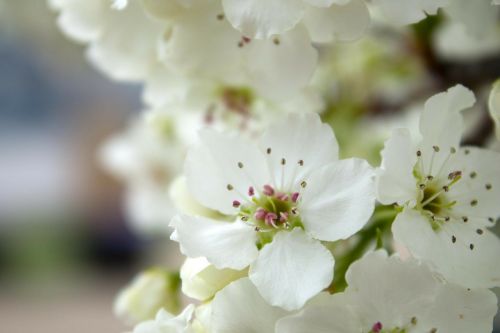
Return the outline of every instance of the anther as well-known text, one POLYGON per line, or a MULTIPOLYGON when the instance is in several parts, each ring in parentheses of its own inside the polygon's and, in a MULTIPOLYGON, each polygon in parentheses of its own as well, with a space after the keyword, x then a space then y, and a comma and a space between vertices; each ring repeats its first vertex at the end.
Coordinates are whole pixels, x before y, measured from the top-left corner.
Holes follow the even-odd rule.
POLYGON ((307 186, 307 182, 306 181, 302 181, 300 184, 301 187, 304 188, 307 186))
POLYGON ((483 234, 483 230, 481 229, 477 229, 476 232, 478 235, 482 235, 483 234))
POLYGON ((437 333, 437 328, 432 328, 429 333, 437 333))
POLYGON ((292 192, 291 198, 292 202, 296 203, 299 197, 299 192, 294 192, 293 194, 292 192))
POLYGON ((284 165, 286 164, 286 159, 284 158, 281 159, 281 164, 284 165))
POLYGON ((287 194, 279 192, 279 193, 276 194, 276 196, 279 200, 284 201, 288 201, 289 198, 287 194))
POLYGON ((450 191, 449 190, 449 186, 445 185, 444 187, 443 185, 443 190, 446 192, 450 191))
POLYGON ((271 150, 272 152, 271 148, 267 148, 266 151, 267 154, 271 154, 271 150))
POLYGON ((425 178, 428 178, 426 179, 430 181, 433 180, 434 177, 431 175, 429 175, 425 178))
POLYGON ((293 207, 291 210, 292 214, 297 215, 298 211, 298 208, 297 207, 293 207))
POLYGON ((492 189, 492 185, 489 183, 485 185, 486 190, 491 190, 492 189))
POLYGON ((478 200, 474 199, 470 202, 470 205, 474 207, 475 206, 478 204, 478 200))
POLYGON ((488 220, 491 224, 492 223, 494 222, 494 218, 493 217, 489 217, 488 220))
POLYGON ((241 41, 239 41, 237 45, 238 45, 239 48, 242 48, 244 45, 245 44, 241 41))
POLYGON ((234 189, 234 188, 231 184, 227 184, 226 188, 228 188, 226 189, 230 191, 234 189))
POLYGON ((447 222, 451 219, 449 218, 451 217, 447 216, 444 218, 445 222, 447 222))
POLYGON ((234 208, 238 208, 241 204, 238 200, 233 200, 232 205, 234 208))
POLYGON ((254 218, 258 220, 264 220, 267 214, 267 212, 266 210, 262 208, 258 208, 254 214, 254 218))
POLYGON ((242 162, 238 162, 237 164, 239 168, 243 168, 244 166, 242 162))
POLYGON ((303 160, 299 160, 298 163, 301 167, 302 166, 304 165, 304 161, 303 160))
POLYGON ((219 20, 223 20, 225 18, 224 14, 219 14, 215 17, 219 20))
POLYGON ((452 239, 451 237, 452 243, 456 243, 456 236, 452 235, 452 239))
POLYGON ((454 171, 450 173, 449 172, 448 179, 450 180, 454 180, 460 177, 461 177, 462 173, 461 171, 454 171))
POLYGON ((456 152, 456 148, 452 147, 450 149, 450 153, 453 154, 457 153, 456 152))
POLYGON ((426 185, 424 184, 419 184, 419 188, 421 189, 425 189, 426 185))
POLYGON ((248 194, 249 196, 253 196, 255 193, 255 191, 253 187, 251 185, 248 190, 248 194))
POLYGON ((471 152, 470 151, 469 149, 465 149, 464 152, 465 155, 467 155, 471 152))
POLYGON ((434 146, 432 147, 434 151, 435 152, 439 152, 440 150, 439 146, 434 146))
POLYGON ((279 38, 275 37, 273 40, 273 42, 275 45, 279 45, 280 43, 280 42, 279 38))
POLYGON ((241 216, 241 220, 246 222, 247 220, 248 222, 248 217, 246 216, 241 216))
POLYGON ((478 174, 474 171, 470 173, 470 178, 475 178, 477 175, 478 174))
POLYGON ((468 221, 468 217, 464 216, 462 218, 463 222, 467 223, 468 221))
POLYGON ((243 36, 242 37, 242 41, 247 44, 251 42, 251 39, 249 37, 243 36))
POLYGON ((383 326, 381 322, 379 322, 375 323, 372 327, 371 332, 376 333, 382 332, 381 331, 383 327, 383 326))
POLYGON ((268 195, 266 196, 270 196, 274 195, 274 190, 272 186, 266 184, 265 186, 264 184, 263 190, 263 194, 268 195))
POLYGON ((412 317, 411 319, 411 323, 412 325, 416 325, 417 323, 417 318, 416 317, 412 317))
POLYGON ((473 250, 474 248, 474 244, 471 243, 469 246, 470 250, 473 250))
POLYGON ((418 151, 416 153, 417 157, 421 157, 422 154, 420 150, 416 150, 418 151))

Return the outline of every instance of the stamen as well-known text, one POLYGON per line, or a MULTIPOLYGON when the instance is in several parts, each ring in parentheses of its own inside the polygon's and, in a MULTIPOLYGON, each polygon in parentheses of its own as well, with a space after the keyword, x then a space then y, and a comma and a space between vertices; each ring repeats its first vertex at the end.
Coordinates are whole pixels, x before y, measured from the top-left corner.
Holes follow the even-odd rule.
POLYGON ((288 213, 284 212, 280 212, 280 222, 285 222, 287 221, 289 216, 288 213))
POLYGON ((370 330, 374 333, 380 333, 383 327, 382 323, 380 322, 375 323, 372 327, 372 330, 370 330))
POLYGON ((240 169, 244 167, 243 163, 242 162, 238 162, 238 164, 237 164, 240 169))
POLYGON ((275 213, 269 212, 271 213, 267 213, 265 217, 265 223, 270 226, 274 226, 272 227, 277 228, 277 224, 276 226, 275 221, 277 219, 277 215, 275 213))
POLYGON ((286 160, 287 159, 283 158, 281 160, 281 165, 285 165, 286 164, 286 160))
POLYGON ((266 151, 267 154, 271 154, 272 151, 271 148, 267 148, 266 151))
POLYGON ((456 243, 456 236, 452 235, 452 243, 456 243))
POLYGON ((477 173, 474 171, 470 173, 470 178, 474 179, 475 177, 476 179, 477 173))
POLYGON ((220 21, 224 19, 225 18, 224 14, 219 14, 216 16, 217 20, 221 20, 220 21))
POLYGON ((232 206, 235 208, 236 208, 240 207, 241 203, 237 200, 235 200, 232 202, 232 206))
POLYGON ((474 248, 474 244, 471 243, 469 246, 470 250, 473 250, 474 248))
POLYGON ((492 185, 489 183, 485 185, 486 190, 491 190, 492 189, 492 185))
POLYGON ((467 223, 468 221, 468 217, 464 216, 463 215, 462 219, 464 223, 467 223))
POLYGON ((248 195, 250 196, 254 196, 255 192, 254 187, 250 186, 248 190, 248 195))
POLYGON ((475 206, 478 204, 478 200, 474 199, 470 202, 470 205, 474 207, 475 206))
POLYGON ((304 165, 304 161, 303 160, 299 160, 298 163, 301 167, 302 166, 304 165))
POLYGON ((279 38, 276 37, 273 39, 273 43, 276 45, 280 45, 280 41, 279 38))
POLYGON ((279 192, 276 195, 277 198, 282 201, 288 201, 288 197, 289 198, 287 194, 279 192))
POLYGON ((263 190, 263 194, 267 196, 270 196, 274 195, 275 192, 272 186, 266 184, 265 186, 264 184, 263 190))
POLYGON ((291 199, 294 204, 295 203, 296 203, 299 197, 299 192, 294 192, 293 194, 292 192, 291 199))
POLYGON ((483 234, 483 230, 481 229, 477 229, 476 232, 478 235, 482 235, 483 234))
POLYGON ((230 184, 227 184, 226 189, 227 187, 227 190, 231 191, 235 188, 230 184))
POLYGON ((304 188, 307 186, 307 182, 306 181, 302 181, 300 184, 301 187, 304 188))
POLYGON ((416 317, 412 317, 411 319, 411 323, 412 325, 416 325, 417 323, 417 318, 416 317))
POLYGON ((254 216, 255 219, 259 220, 263 220, 265 219, 268 212, 264 209, 262 208, 258 208, 255 213, 254 216))

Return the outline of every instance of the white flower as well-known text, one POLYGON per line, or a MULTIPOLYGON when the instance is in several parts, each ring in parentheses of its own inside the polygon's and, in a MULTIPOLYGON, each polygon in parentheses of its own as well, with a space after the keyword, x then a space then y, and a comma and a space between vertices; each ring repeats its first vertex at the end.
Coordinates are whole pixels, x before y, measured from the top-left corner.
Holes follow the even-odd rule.
POLYGON ((474 147, 459 147, 463 126, 463 122, 460 111, 469 107, 474 103, 474 93, 459 85, 432 97, 427 101, 420 119, 420 132, 422 139, 418 142, 413 142, 408 130, 402 129, 394 131, 393 135, 386 143, 382 155, 383 159, 381 167, 378 171, 377 182, 378 199, 384 204, 396 203, 403 206, 405 210, 396 217, 392 227, 395 240, 407 247, 412 255, 429 263, 432 268, 450 281, 473 288, 500 286, 500 267, 497 263, 497 255, 500 251, 500 240, 487 228, 493 225, 500 213, 498 202, 500 195, 500 179, 497 174, 500 163, 500 155, 494 152, 474 147))
POLYGON ((449 0, 449 4, 443 8, 445 13, 449 19, 464 26, 469 34, 477 39, 481 39, 498 29, 498 16, 500 13, 500 7, 494 5, 496 4, 490 0, 477 0, 472 2, 467 0, 449 0))
POLYGON ((99 153, 101 164, 111 173, 115 175, 126 184, 127 190, 125 199, 127 214, 133 228, 142 233, 150 233, 160 231, 166 232, 168 228, 168 222, 176 212, 175 208, 169 196, 168 189, 171 182, 180 170, 184 156, 184 150, 182 142, 178 142, 177 134, 174 128, 175 120, 170 114, 168 118, 165 114, 161 124, 152 125, 143 117, 133 120, 130 125, 125 131, 110 138, 102 147, 99 153))
POLYGON ((114 311, 117 316, 129 324, 136 324, 142 321, 152 319, 158 311, 163 308, 174 312, 179 306, 177 291, 179 282, 179 278, 164 270, 159 268, 152 268, 141 273, 125 288, 118 294, 114 304, 114 311))
POLYGON ((212 265, 203 257, 197 258, 187 258, 181 268, 180 275, 182 282, 182 291, 187 296, 201 301, 205 301, 211 298, 220 290, 233 281, 246 276, 247 272, 245 271, 239 271, 226 268, 224 269, 218 269, 212 265))
POLYGON ((229 268, 240 270, 250 266, 249 277, 262 295, 270 304, 289 309, 299 308, 310 298, 328 286, 332 280, 334 260, 330 252, 320 242, 346 239, 362 228, 372 214, 374 206, 373 171, 367 162, 358 159, 338 160, 338 146, 331 129, 314 114, 291 114, 286 118, 269 127, 260 140, 260 145, 253 144, 240 136, 230 136, 207 130, 200 133, 201 144, 189 152, 186 162, 185 171, 190 191, 198 203, 226 215, 218 220, 200 216, 182 215, 174 218, 171 224, 175 229, 174 239, 180 243, 181 251, 189 257, 205 257, 218 268, 229 268))
POLYGON ((496 135, 499 140, 500 140, 500 80, 497 80, 494 84, 491 91, 489 98, 489 111, 492 118, 494 122, 496 129, 496 135))
POLYGON ((372 333, 402 333, 406 332, 419 333, 435 333, 442 332, 467 333, 472 332, 485 333, 493 331, 493 319, 497 309, 497 300, 495 294, 488 290, 470 290, 456 285, 444 283, 433 276, 429 269, 413 260, 404 262, 396 257, 389 257, 381 250, 368 255, 351 265, 347 273, 348 288, 342 293, 322 298, 321 302, 316 302, 308 305, 298 314, 281 319, 277 325, 277 333, 363 332, 372 333))
POLYGON ((236 332, 241 333, 274 333, 276 322, 281 318, 289 314, 280 308, 269 305, 261 296, 249 279, 244 278, 231 283, 217 294, 211 304, 211 327, 213 332, 222 333, 232 333, 236 332))
POLYGON ((236 0, 222 0, 225 14, 232 25, 246 36, 253 38, 262 39, 270 38, 274 35, 280 35, 295 28, 299 22, 303 22, 311 33, 312 40, 316 42, 329 42, 334 39, 351 40, 361 37, 369 24, 370 20, 367 6, 363 0, 276 0, 269 1, 249 0, 242 1, 236 0))
POLYGON ((121 0, 116 1, 106 0, 49 0, 50 5, 60 12, 58 19, 58 24, 62 31, 72 38, 79 42, 88 43, 87 55, 94 65, 112 78, 118 80, 135 81, 145 79, 156 59, 157 47, 157 42, 163 30, 161 25, 147 17, 139 1, 135 0, 125 2, 121 0))
POLYGON ((189 304, 182 312, 182 313, 176 316, 173 315, 163 309, 158 312, 154 320, 146 321, 139 324, 134 328, 133 333, 192 333, 191 320, 192 322, 195 309, 195 305, 189 304))

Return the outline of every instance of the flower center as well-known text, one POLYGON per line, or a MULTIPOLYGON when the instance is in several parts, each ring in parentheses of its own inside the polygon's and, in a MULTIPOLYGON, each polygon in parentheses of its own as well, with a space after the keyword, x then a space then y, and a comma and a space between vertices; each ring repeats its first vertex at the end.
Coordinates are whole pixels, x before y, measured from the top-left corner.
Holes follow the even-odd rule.
MULTIPOLYGON (((371 330, 367 333, 406 333, 410 332, 412 328, 414 328, 417 324, 417 319, 416 317, 412 317, 409 322, 408 324, 403 327, 398 327, 388 328, 386 327, 379 321, 373 324, 371 330)), ((437 333, 437 330, 434 328, 430 330, 430 333, 437 333)))
POLYGON ((455 154, 456 150, 452 149, 442 166, 435 173, 432 169, 435 154, 441 150, 434 145, 430 166, 428 171, 424 170, 424 164, 422 160, 422 154, 420 150, 416 153, 418 158, 417 163, 414 168, 414 174, 419 193, 416 208, 420 210, 423 214, 429 217, 429 220, 434 230, 439 229, 442 224, 450 220, 450 214, 452 208, 457 202, 449 199, 447 195, 451 187, 461 179, 462 175, 461 171, 453 171, 444 178, 442 174, 446 163, 451 155, 455 154))
POLYGON ((233 200, 233 207, 239 208, 238 215, 242 221, 253 226, 256 231, 263 233, 270 233, 271 238, 276 231, 283 230, 290 230, 296 227, 303 227, 298 213, 297 204, 300 198, 299 192, 286 193, 275 190, 271 185, 264 185, 261 191, 257 193, 253 187, 249 187, 248 192, 249 199, 244 203, 237 200, 233 200))

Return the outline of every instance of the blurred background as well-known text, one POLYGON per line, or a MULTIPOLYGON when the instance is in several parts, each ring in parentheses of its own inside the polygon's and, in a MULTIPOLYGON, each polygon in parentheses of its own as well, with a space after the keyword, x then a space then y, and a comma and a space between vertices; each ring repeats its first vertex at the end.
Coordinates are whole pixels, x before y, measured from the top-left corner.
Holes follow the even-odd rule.
POLYGON ((112 304, 116 293, 140 270, 152 263, 169 265, 167 255, 154 259, 146 253, 166 253, 169 249, 152 251, 158 242, 136 238, 126 227, 122 206, 123 189, 100 169, 97 160, 97 149, 100 143, 112 133, 125 127, 129 116, 140 110, 140 86, 116 84, 96 71, 85 60, 83 47, 66 40, 56 26, 56 15, 47 8, 45 1, 1 1, 0 6, 0 320, 2 332, 23 333, 32 331, 57 333, 68 332, 122 332, 126 329, 112 314, 112 304))
MULTIPOLYGON (((48 9, 44 0, 28 1, 0 0, 0 323, 2 332, 19 333, 34 331, 44 333, 122 332, 127 329, 113 316, 112 307, 114 296, 137 272, 153 264, 177 268, 181 260, 177 247, 164 239, 140 238, 128 228, 123 209, 123 187, 102 171, 97 160, 97 148, 111 134, 124 128, 131 117, 141 109, 141 86, 113 82, 93 68, 85 59, 84 48, 66 39, 56 27, 56 14, 48 9)), ((324 89, 328 107, 323 119, 333 124, 345 156, 363 156, 374 163, 378 163, 378 151, 390 126, 412 121, 411 116, 392 119, 392 113, 430 96, 459 82, 475 90, 478 95, 480 110, 468 116, 471 131, 465 139, 469 144, 486 145, 493 127, 486 114, 485 101, 491 82, 500 76, 500 37, 477 54, 478 47, 472 46, 458 57, 436 57, 429 42, 429 32, 436 23, 437 18, 430 18, 413 28, 411 42, 389 34, 390 41, 381 48, 376 38, 347 47, 322 52, 323 59, 336 58, 314 81, 324 89), (338 78, 338 82, 330 84, 332 77, 338 78), (359 140, 348 140, 355 135, 359 140), (367 148, 366 141, 373 145, 367 148)))

